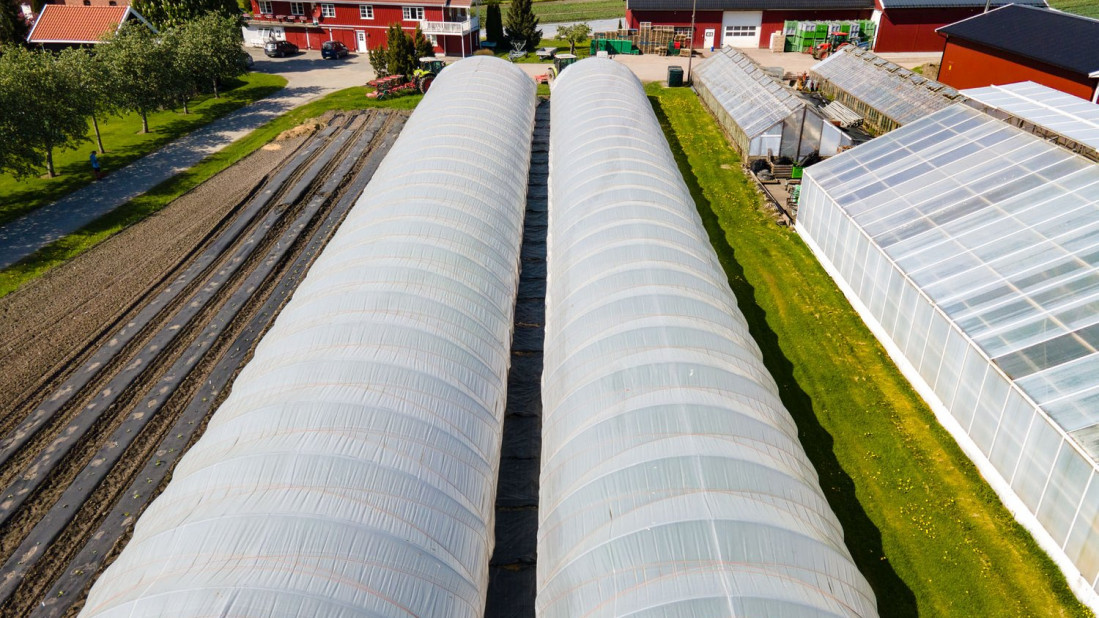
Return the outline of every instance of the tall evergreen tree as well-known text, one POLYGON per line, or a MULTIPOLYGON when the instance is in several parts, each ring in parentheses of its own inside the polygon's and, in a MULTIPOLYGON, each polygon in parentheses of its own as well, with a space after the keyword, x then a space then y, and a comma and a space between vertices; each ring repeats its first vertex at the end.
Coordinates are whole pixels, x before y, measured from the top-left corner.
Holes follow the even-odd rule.
POLYGON ((428 38, 423 33, 418 24, 413 35, 412 40, 414 51, 414 66, 419 67, 419 58, 434 56, 434 46, 428 38))
POLYGON ((395 23, 389 26, 387 33, 387 70, 390 75, 400 75, 411 76, 418 65, 415 46, 411 37, 405 33, 399 23, 395 23))
POLYGON ((227 17, 234 17, 239 18, 240 10, 237 4, 237 0, 133 0, 132 7, 159 29, 180 26, 188 22, 199 18, 211 12, 227 17))
POLYGON ((505 24, 507 36, 513 46, 521 41, 524 45, 523 49, 528 52, 535 51, 542 38, 542 32, 538 28, 539 20, 533 13, 531 0, 513 0, 509 8, 505 24))
POLYGON ((499 46, 505 42, 501 12, 498 0, 490 0, 486 5, 485 23, 486 35, 486 40, 499 46))
POLYGON ((24 43, 27 32, 26 23, 18 6, 11 0, 0 0, 0 45, 15 44, 20 44, 24 43))

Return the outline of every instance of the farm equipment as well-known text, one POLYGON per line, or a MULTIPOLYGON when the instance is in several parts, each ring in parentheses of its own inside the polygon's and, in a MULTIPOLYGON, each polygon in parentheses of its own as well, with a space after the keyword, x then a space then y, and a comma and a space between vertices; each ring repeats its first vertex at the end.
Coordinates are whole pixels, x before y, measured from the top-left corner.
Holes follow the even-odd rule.
POLYGON ((418 90, 422 93, 426 93, 437 76, 447 65, 442 59, 432 57, 419 58, 420 67, 414 71, 413 80, 418 90))
POLYGON ((827 38, 813 45, 809 51, 812 55, 814 59, 823 59, 837 52, 845 47, 852 45, 866 49, 869 45, 869 41, 860 41, 858 34, 850 35, 846 32, 831 32, 827 38))
POLYGON ((410 93, 417 92, 419 89, 415 81, 410 81, 403 75, 397 74, 369 81, 367 85, 373 87, 374 91, 366 93, 367 98, 382 100, 404 95, 410 93))
POLYGON ((578 59, 574 54, 559 54, 554 58, 553 67, 550 67, 547 74, 550 80, 556 79, 566 67, 576 62, 578 59))

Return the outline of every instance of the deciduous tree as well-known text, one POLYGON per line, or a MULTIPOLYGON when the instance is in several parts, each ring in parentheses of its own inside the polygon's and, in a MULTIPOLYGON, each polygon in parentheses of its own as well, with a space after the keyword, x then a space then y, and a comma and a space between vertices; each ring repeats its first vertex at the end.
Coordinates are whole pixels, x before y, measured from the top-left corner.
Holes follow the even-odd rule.
POLYGON ((568 42, 570 46, 570 53, 575 54, 575 45, 588 39, 591 33, 591 29, 586 23, 578 23, 572 25, 559 28, 556 35, 556 39, 568 42))
POLYGON ((219 86, 221 81, 239 76, 248 70, 242 61, 241 32, 237 19, 213 13, 209 13, 180 27, 178 42, 174 49, 177 55, 176 64, 179 70, 189 73, 194 78, 196 86, 204 88, 210 86, 216 99, 220 97, 219 86))
POLYGON ((22 44, 27 34, 27 27, 22 14, 18 6, 10 0, 0 0, 0 45, 15 44, 22 44))
POLYGON ((132 4, 137 11, 159 29, 181 26, 190 21, 195 20, 211 12, 227 17, 239 18, 240 12, 236 0, 134 0, 132 4))
POLYGON ((142 132, 148 132, 148 112, 170 103, 176 94, 171 87, 174 68, 170 58, 165 53, 167 48, 158 40, 158 36, 143 25, 130 22, 121 28, 117 34, 109 35, 97 49, 97 54, 103 55, 115 100, 120 108, 137 112, 142 117, 142 132))
POLYGON ((98 152, 103 153, 104 149, 99 126, 100 119, 116 111, 109 75, 102 57, 82 48, 70 48, 61 52, 57 57, 61 66, 72 75, 77 88, 81 95, 79 99, 84 113, 91 119, 98 152))
POLYGON ((45 161, 48 176, 54 177, 53 151, 59 148, 74 148, 87 139, 87 120, 78 81, 72 71, 54 54, 9 46, 0 57, 0 87, 4 92, 0 96, 7 114, 12 114, 11 118, 0 122, 4 127, 0 140, 13 142, 5 146, 0 166, 20 177, 33 175, 45 161))

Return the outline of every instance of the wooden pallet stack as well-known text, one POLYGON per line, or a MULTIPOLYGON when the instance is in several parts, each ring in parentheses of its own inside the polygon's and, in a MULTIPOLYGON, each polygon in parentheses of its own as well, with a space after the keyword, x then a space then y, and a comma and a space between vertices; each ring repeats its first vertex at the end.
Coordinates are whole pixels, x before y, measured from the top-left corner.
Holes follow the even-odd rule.
POLYGON ((620 29, 597 33, 593 34, 593 38, 628 40, 643 54, 668 55, 670 47, 674 49, 674 43, 679 42, 681 47, 685 49, 689 47, 690 36, 686 34, 676 34, 674 26, 653 26, 647 22, 642 22, 638 29, 620 29))

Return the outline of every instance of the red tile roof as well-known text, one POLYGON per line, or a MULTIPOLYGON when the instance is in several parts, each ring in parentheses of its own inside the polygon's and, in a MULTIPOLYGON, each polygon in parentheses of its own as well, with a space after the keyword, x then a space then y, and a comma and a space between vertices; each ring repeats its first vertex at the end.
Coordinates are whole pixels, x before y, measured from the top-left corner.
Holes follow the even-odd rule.
POLYGON ((45 4, 27 39, 31 43, 98 43, 102 36, 117 29, 118 25, 132 13, 132 8, 125 6, 78 6, 45 4))

